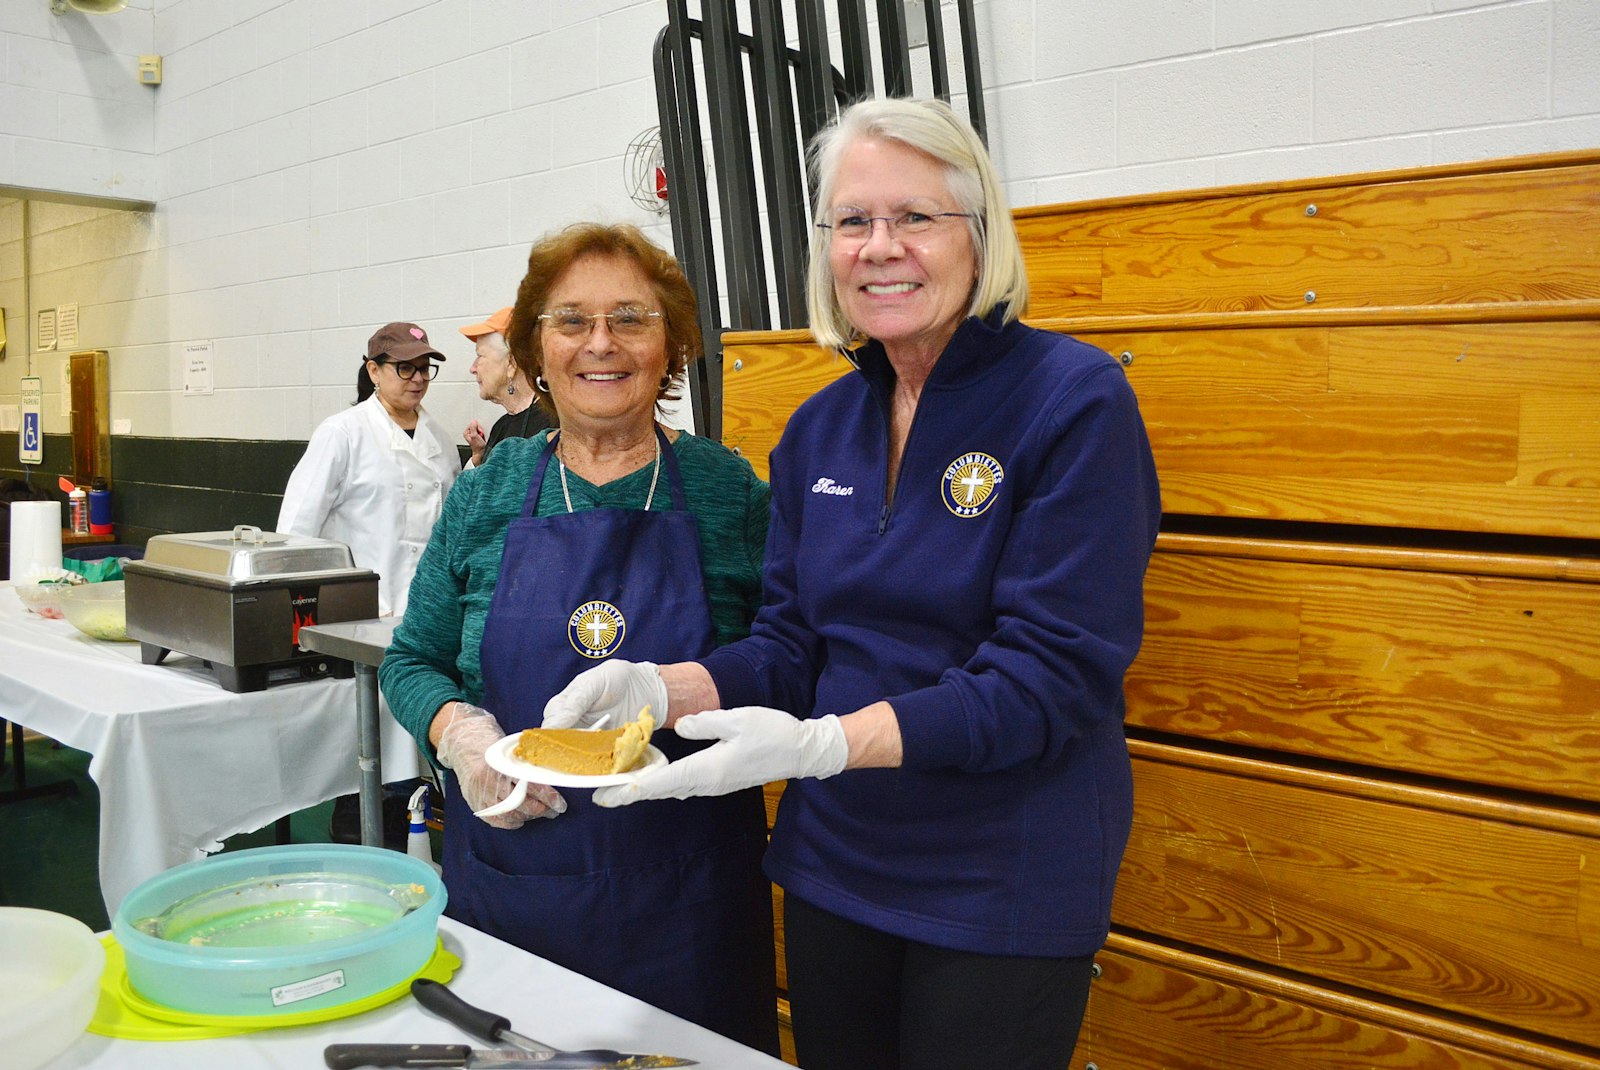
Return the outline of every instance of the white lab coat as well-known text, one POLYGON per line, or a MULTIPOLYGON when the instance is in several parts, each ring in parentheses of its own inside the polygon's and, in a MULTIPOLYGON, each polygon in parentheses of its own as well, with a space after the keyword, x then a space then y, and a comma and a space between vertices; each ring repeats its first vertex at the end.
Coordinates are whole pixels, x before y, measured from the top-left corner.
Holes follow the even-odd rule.
POLYGON ((285 490, 276 530, 338 541, 350 546, 356 566, 373 569, 379 576, 379 614, 402 616, 414 570, 440 513, 443 500, 460 471, 459 455, 452 439, 420 408, 414 437, 406 434, 390 417, 375 394, 363 402, 328 418, 316 429, 285 490))
MULTIPOLYGON (((420 408, 414 436, 409 436, 390 417, 375 394, 363 402, 324 420, 315 430, 286 487, 276 530, 338 541, 349 546, 356 565, 379 573, 379 615, 403 615, 416 566, 440 513, 443 500, 460 471, 460 457, 452 439, 420 408)), ((383 780, 390 783, 418 776, 420 768, 415 741, 389 714, 382 699, 381 740, 383 780)))

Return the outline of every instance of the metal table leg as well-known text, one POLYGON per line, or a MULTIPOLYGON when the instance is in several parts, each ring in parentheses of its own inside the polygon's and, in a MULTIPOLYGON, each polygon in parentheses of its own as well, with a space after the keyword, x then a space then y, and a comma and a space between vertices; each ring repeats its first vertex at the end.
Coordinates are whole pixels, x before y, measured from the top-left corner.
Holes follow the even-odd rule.
POLYGON ((376 667, 356 662, 355 666, 358 730, 359 801, 362 845, 383 847, 383 798, 379 720, 379 687, 376 667))

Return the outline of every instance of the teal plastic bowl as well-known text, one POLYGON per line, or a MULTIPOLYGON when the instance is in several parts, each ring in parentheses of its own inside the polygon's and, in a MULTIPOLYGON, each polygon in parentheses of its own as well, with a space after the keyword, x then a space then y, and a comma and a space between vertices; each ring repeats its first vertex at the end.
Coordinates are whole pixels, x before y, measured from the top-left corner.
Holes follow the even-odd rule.
POLYGON ((337 844, 267 847, 219 855, 173 868, 143 883, 125 897, 112 920, 113 933, 124 952, 128 981, 135 992, 150 1002, 188 1012, 233 1016, 299 1014, 344 1005, 390 988, 418 972, 433 955, 446 892, 436 872, 423 861, 386 849, 337 844))

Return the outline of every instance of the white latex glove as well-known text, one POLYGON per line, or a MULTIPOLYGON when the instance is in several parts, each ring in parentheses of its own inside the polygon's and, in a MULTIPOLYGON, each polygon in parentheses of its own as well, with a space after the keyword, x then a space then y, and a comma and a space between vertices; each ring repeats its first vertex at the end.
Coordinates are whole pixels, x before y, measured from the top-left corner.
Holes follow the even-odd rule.
POLYGON ((579 674, 560 692, 551 698, 543 710, 543 728, 587 728, 608 717, 607 728, 615 729, 638 720, 639 713, 646 706, 650 706, 657 726, 665 724, 668 706, 667 690, 655 663, 610 660, 579 674))
POLYGON ((720 795, 774 781, 805 777, 824 779, 844 771, 848 757, 848 743, 837 715, 803 720, 773 708, 751 706, 683 716, 672 729, 683 739, 718 739, 716 745, 641 774, 628 784, 597 789, 592 797, 598 806, 615 807, 649 799, 720 795))
MULTIPOLYGON (((462 797, 472 811, 484 810, 506 799, 520 782, 493 769, 486 761, 485 752, 506 734, 492 714, 482 708, 463 702, 456 702, 436 748, 440 763, 455 772, 462 797)), ((479 818, 491 827, 515 830, 531 818, 557 816, 566 810, 565 800, 552 787, 529 783, 522 804, 507 812, 479 818)))

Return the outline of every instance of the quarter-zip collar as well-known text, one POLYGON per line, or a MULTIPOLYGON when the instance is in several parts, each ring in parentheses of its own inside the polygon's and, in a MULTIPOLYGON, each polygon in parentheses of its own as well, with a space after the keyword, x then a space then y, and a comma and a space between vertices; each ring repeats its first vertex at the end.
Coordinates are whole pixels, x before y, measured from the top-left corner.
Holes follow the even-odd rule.
MULTIPOLYGON (((931 371, 922 391, 958 389, 987 375, 1025 334, 1019 323, 1004 323, 1006 305, 997 305, 986 317, 970 316, 959 326, 931 371)), ((897 376, 880 342, 870 339, 864 346, 845 354, 865 381, 886 418, 897 376)))
MULTIPOLYGON (((956 391, 976 383, 993 372, 1007 354, 1029 332, 1019 323, 1004 323, 1006 305, 997 305, 987 317, 969 317, 959 326, 932 369, 924 385, 898 462, 901 474, 917 445, 918 426, 923 422, 924 401, 931 392, 956 391)), ((846 355, 865 382, 881 415, 883 439, 881 461, 880 504, 875 534, 882 535, 887 531, 898 494, 890 494, 888 463, 891 408, 897 375, 880 342, 873 340, 846 355)))

